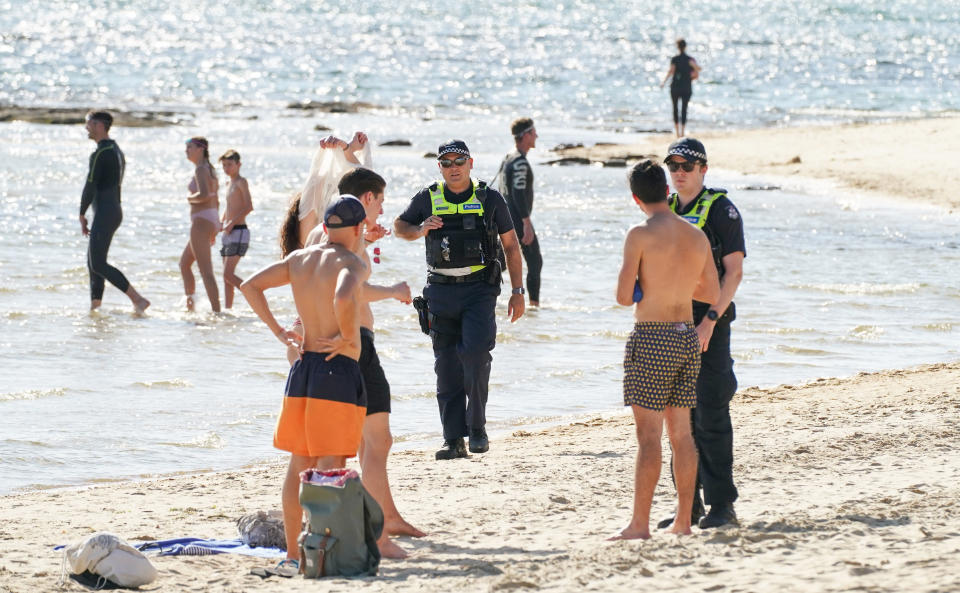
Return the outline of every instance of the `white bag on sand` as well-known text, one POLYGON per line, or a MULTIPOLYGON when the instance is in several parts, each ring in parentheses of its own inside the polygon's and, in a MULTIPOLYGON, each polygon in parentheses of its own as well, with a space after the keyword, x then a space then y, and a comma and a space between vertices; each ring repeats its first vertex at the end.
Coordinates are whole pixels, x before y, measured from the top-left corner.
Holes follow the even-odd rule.
POLYGON ((89 536, 79 543, 64 548, 64 562, 69 565, 72 573, 80 574, 86 571, 96 574, 122 587, 136 587, 153 582, 157 576, 156 569, 143 554, 117 535, 105 532, 98 532, 89 536))

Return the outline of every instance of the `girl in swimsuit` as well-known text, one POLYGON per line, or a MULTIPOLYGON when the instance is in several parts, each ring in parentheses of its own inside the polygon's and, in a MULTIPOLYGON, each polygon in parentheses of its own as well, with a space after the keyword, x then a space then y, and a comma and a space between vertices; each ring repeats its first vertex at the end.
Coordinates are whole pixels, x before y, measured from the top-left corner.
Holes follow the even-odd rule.
POLYGON ((194 311, 195 278, 192 271, 193 262, 197 263, 213 312, 220 312, 218 285, 213 270, 210 248, 215 242, 216 236, 220 229, 218 194, 218 182, 215 171, 209 160, 208 141, 201 137, 194 137, 186 142, 186 158, 195 165, 194 175, 188 186, 189 195, 187 199, 191 208, 191 223, 190 236, 181 256, 179 265, 184 285, 187 310, 194 311))

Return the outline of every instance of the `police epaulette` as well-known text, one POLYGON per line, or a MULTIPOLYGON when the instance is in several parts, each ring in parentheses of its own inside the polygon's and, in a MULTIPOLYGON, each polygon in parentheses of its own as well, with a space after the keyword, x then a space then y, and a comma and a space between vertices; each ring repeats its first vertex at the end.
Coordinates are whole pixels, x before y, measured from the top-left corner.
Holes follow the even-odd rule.
POLYGON ((475 192, 478 200, 481 204, 485 204, 486 200, 488 187, 487 183, 483 180, 478 180, 475 192))
POLYGON ((439 182, 435 181, 433 183, 428 186, 424 188, 427 189, 432 192, 437 190, 439 186, 439 182))
POLYGON ((727 194, 727 190, 723 188, 707 188, 708 192, 712 194, 722 194, 726 195, 727 194))

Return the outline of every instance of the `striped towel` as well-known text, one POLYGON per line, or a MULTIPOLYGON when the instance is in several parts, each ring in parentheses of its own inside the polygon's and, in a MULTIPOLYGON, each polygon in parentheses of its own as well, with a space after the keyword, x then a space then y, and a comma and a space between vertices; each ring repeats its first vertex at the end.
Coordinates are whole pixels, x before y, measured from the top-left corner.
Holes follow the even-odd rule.
POLYGON ((240 538, 223 540, 195 538, 186 537, 148 542, 136 545, 137 550, 147 553, 155 553, 159 556, 174 556, 178 555, 201 556, 225 553, 233 553, 265 558, 281 558, 286 556, 286 552, 278 548, 260 547, 251 547, 244 543, 240 538))

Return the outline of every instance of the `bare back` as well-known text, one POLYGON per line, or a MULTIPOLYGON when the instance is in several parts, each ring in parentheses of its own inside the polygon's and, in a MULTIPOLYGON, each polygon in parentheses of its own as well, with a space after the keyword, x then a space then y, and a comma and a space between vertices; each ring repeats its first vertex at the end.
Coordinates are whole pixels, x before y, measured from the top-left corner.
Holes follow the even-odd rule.
POLYGON ((356 346, 341 352, 347 357, 358 359, 360 354, 359 321, 359 312, 358 308, 360 287, 368 274, 368 269, 357 255, 341 245, 326 243, 296 251, 288 257, 290 282, 297 311, 303 325, 304 335, 303 347, 305 351, 319 351, 311 346, 318 339, 331 339, 345 331, 350 335, 343 335, 356 346), (342 327, 343 315, 338 319, 337 304, 348 307, 347 327, 342 327))
POLYGON ((626 238, 624 267, 621 272, 618 294, 623 290, 625 284, 629 283, 631 294, 634 279, 638 277, 643 295, 641 301, 635 304, 634 316, 637 321, 692 321, 692 300, 701 283, 718 287, 709 242, 703 232, 674 214, 666 212, 656 214, 643 223, 630 229, 626 238))

